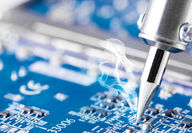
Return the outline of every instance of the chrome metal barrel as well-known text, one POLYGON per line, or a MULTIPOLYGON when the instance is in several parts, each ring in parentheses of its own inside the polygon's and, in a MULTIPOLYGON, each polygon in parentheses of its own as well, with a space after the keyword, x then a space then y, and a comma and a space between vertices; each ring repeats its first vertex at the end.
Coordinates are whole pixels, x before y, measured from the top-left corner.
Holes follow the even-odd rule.
POLYGON ((144 39, 146 43, 150 45, 154 45, 161 49, 170 51, 171 52, 179 52, 185 50, 188 44, 188 42, 183 41, 182 36, 180 36, 181 29, 183 25, 191 25, 192 23, 192 0, 151 0, 150 3, 149 7, 147 10, 145 15, 144 15, 142 24, 141 28, 141 32, 139 36, 144 39))

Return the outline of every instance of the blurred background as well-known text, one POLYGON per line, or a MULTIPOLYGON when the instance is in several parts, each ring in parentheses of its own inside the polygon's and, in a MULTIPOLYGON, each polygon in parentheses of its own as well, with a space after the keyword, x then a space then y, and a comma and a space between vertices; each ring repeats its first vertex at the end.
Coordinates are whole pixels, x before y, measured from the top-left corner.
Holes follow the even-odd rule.
POLYGON ((59 23, 86 27, 97 28, 114 34, 118 36, 126 36, 130 35, 136 38, 139 32, 139 31, 137 27, 137 21, 139 17, 140 14, 143 14, 147 6, 148 2, 147 0, 33 0, 27 4, 26 5, 26 10, 46 18, 46 19, 59 23))
MULTIPOLYGON (((80 52, 85 53, 85 47, 88 48, 90 47, 102 50, 103 49, 101 45, 98 45, 101 40, 105 40, 111 38, 115 38, 121 40, 127 47, 132 49, 127 50, 127 54, 132 58, 139 61, 144 62, 147 55, 148 47, 138 38, 139 30, 137 23, 140 17, 145 11, 150 0, 13 0, 0 0, 0 29, 2 33, 0 38, 5 42, 10 41, 13 43, 14 41, 9 39, 15 39, 16 36, 19 37, 27 38, 32 41, 38 41, 44 44, 50 43, 53 38, 58 38, 72 42, 76 42, 82 46, 84 50, 80 52)), ((184 72, 188 74, 190 70, 190 66, 186 67, 183 63, 192 64, 191 53, 191 44, 186 51, 175 55, 171 57, 174 61, 171 60, 169 63, 174 70, 178 71, 183 73, 184 72), (180 62, 175 64, 175 60, 180 62), (182 69, 185 69, 188 68, 186 72, 182 69)), ((70 45, 65 43, 61 44, 67 49, 71 49, 74 51, 79 51, 75 45, 70 43, 70 45)), ((7 48, 7 43, 5 47, 3 42, 1 43, 1 48, 7 48)), ((56 43, 52 44, 56 47, 56 43)), ((25 52, 21 51, 20 54, 25 52)))

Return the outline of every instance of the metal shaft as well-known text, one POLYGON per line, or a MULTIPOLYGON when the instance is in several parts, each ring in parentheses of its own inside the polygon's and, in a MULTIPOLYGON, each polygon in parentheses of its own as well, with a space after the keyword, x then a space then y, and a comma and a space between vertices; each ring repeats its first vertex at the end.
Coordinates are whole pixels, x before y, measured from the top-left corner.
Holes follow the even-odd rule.
POLYGON ((137 115, 137 123, 140 121, 141 117, 148 106, 160 85, 162 77, 165 71, 166 67, 170 54, 170 52, 163 50, 153 46, 150 47, 152 48, 150 48, 146 63, 144 67, 143 73, 142 73, 140 89, 139 96, 138 110, 137 115))

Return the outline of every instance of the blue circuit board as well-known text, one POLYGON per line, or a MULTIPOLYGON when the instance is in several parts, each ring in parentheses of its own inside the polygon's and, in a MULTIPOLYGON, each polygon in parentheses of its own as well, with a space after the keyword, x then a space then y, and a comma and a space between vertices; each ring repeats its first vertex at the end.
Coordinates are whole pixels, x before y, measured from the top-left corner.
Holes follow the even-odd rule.
MULTIPOLYGON (((170 80, 164 79, 161 89, 158 92, 149 108, 144 115, 140 124, 138 125, 135 124, 135 110, 131 109, 129 104, 123 95, 114 92, 100 84, 98 80, 100 74, 94 73, 96 69, 93 70, 87 67, 90 62, 98 64, 99 60, 93 59, 85 55, 79 55, 67 50, 59 50, 48 45, 41 45, 23 38, 20 38, 15 44, 11 44, 7 49, 2 52, 0 56, 0 99, 1 103, 0 110, 0 132, 11 132, 24 133, 28 132, 35 133, 53 132, 54 133, 61 132, 72 133, 76 132, 91 133, 104 133, 151 132, 167 132, 171 133, 176 132, 188 133, 192 132, 192 114, 191 110, 192 106, 192 85, 191 81, 182 81, 181 79, 177 80, 176 78, 170 80), (59 54, 64 58, 63 62, 58 65, 59 54), (54 59, 54 55, 58 55, 54 59)), ((138 94, 138 86, 129 89, 134 89, 138 94)))

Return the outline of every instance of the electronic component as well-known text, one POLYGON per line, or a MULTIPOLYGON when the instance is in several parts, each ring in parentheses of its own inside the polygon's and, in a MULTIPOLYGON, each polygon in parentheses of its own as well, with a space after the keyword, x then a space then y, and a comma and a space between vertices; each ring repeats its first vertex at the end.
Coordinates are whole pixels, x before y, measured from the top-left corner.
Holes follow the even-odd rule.
POLYGON ((115 104, 113 103, 105 102, 100 105, 104 106, 104 108, 111 109, 115 108, 115 104))
POLYGON ((35 111, 31 108, 26 106, 23 107, 24 113, 29 113, 30 114, 34 112, 35 111))
POLYGON ((150 118, 150 116, 144 114, 142 117, 143 122, 144 121, 148 121, 150 118))
POLYGON ((2 118, 6 118, 10 116, 10 113, 4 111, 0 111, 0 117, 2 118))
POLYGON ((152 114, 157 115, 159 113, 159 109, 153 108, 149 107, 151 108, 146 109, 152 114))
POLYGON ((104 110, 98 109, 97 109, 95 113, 99 116, 106 117, 108 114, 108 112, 104 110))
POLYGON ((84 112, 87 113, 94 113, 96 111, 93 107, 87 106, 85 107, 84 108, 84 112))
POLYGON ((177 111, 173 109, 169 109, 165 111, 164 114, 165 116, 172 117, 172 116, 177 114, 177 111))
POLYGON ((134 128, 131 127, 129 128, 124 132, 127 133, 134 133, 135 132, 134 128))
POLYGON ((123 99, 121 95, 118 95, 111 98, 112 103, 113 102, 117 103, 121 101, 123 99))
POLYGON ((188 120, 182 120, 182 124, 189 128, 190 127, 192 127, 192 121, 188 120))
POLYGON ((150 129, 151 127, 151 123, 149 122, 145 122, 142 126, 142 130, 144 130, 145 131, 150 129))
POLYGON ((34 110, 34 114, 39 117, 43 117, 47 115, 44 111, 38 110, 34 110))

